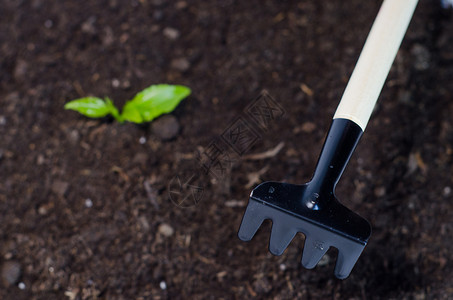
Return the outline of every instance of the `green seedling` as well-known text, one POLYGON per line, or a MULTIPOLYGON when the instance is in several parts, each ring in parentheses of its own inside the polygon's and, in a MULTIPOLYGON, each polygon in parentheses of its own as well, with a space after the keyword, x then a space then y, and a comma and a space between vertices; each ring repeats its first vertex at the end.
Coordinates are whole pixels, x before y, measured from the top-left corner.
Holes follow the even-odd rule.
POLYGON ((153 85, 136 94, 132 100, 127 101, 123 107, 121 114, 109 97, 103 99, 95 97, 87 97, 76 99, 65 104, 64 108, 76 111, 90 118, 99 118, 104 117, 110 114, 120 123, 127 121, 139 124, 145 122, 149 122, 163 114, 172 112, 183 99, 190 95, 191 91, 188 87, 177 85, 160 84, 158 85, 153 85))

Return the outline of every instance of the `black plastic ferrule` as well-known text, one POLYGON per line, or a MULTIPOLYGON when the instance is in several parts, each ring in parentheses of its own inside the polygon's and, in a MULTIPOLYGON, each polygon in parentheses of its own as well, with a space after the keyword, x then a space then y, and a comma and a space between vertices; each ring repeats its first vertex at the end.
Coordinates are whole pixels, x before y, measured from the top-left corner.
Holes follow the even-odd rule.
POLYGON ((306 195, 313 195, 304 199, 317 198, 312 200, 317 201, 329 201, 331 195, 335 195, 335 187, 339 180, 357 145, 359 140, 363 133, 361 127, 351 120, 339 118, 340 119, 333 119, 321 152, 312 180, 308 183, 306 195))

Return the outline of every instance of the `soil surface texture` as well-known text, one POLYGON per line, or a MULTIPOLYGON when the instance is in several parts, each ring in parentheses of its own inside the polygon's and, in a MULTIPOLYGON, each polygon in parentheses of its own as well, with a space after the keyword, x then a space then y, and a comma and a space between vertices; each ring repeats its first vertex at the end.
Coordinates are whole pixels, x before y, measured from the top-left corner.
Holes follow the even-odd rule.
POLYGON ((239 241, 237 232, 252 188, 266 180, 304 183, 310 179, 332 117, 382 1, 374 0, 286 1, 268 0, 177 0, 22 1, 0 0, 0 299, 406 299, 453 299, 453 84, 453 10, 442 8, 440 1, 421 0, 394 63, 369 124, 336 190, 341 202, 371 222, 374 233, 349 278, 340 281, 332 275, 338 252, 331 248, 315 269, 307 271, 300 263, 305 237, 299 233, 282 256, 273 256, 268 250, 271 221, 266 221, 250 243, 239 241), (120 107, 143 88, 160 82, 190 86, 192 93, 174 112, 147 125, 120 124, 109 118, 91 119, 62 108, 67 101, 86 96, 110 97, 120 107))

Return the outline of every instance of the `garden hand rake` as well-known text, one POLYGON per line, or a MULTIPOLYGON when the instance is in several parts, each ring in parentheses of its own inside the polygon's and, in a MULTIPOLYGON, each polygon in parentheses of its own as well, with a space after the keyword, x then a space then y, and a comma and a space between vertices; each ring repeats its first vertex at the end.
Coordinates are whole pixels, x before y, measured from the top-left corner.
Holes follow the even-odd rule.
POLYGON ((371 226, 367 221, 338 202, 335 195, 335 187, 364 131, 417 4, 418 0, 384 0, 335 114, 318 161, 313 177, 310 182, 300 185, 275 182, 265 182, 256 187, 252 192, 238 234, 239 238, 244 241, 250 241, 265 219, 272 219, 272 229, 269 247, 270 252, 276 255, 281 255, 298 231, 305 234, 305 242, 302 259, 302 265, 307 268, 314 268, 329 248, 334 247, 338 249, 338 257, 335 269, 335 276, 341 279, 347 278, 367 243, 371 234, 371 226))

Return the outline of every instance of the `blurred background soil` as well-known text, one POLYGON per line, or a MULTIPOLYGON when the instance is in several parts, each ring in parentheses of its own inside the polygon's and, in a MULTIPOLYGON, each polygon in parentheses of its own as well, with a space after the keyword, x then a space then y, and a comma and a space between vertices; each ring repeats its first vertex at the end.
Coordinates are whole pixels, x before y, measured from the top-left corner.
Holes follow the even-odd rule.
POLYGON ((0 0, 0 299, 293 299, 451 299, 453 295, 453 200, 453 83, 453 11, 441 8, 439 1, 421 0, 366 131, 338 187, 337 194, 341 202, 372 222, 373 236, 349 278, 342 281, 332 276, 337 253, 333 248, 313 271, 300 266, 304 235, 299 235, 281 257, 272 256, 267 249, 271 224, 267 222, 250 243, 241 242, 236 235, 252 187, 264 180, 304 183, 311 177, 327 128, 382 1, 338 0, 325 1, 189 0, 12 1, 0 0), (190 86, 194 92, 170 115, 147 125, 119 124, 109 119, 91 120, 62 108, 67 101, 87 95, 110 96, 118 106, 149 85, 165 82, 190 86), (264 89, 280 109, 264 129, 247 112, 258 100, 264 89), (224 141, 227 132, 238 122, 244 122, 255 132, 247 146, 237 152, 224 141), (203 156, 215 146, 221 151, 225 167, 221 174, 205 173, 203 156))

